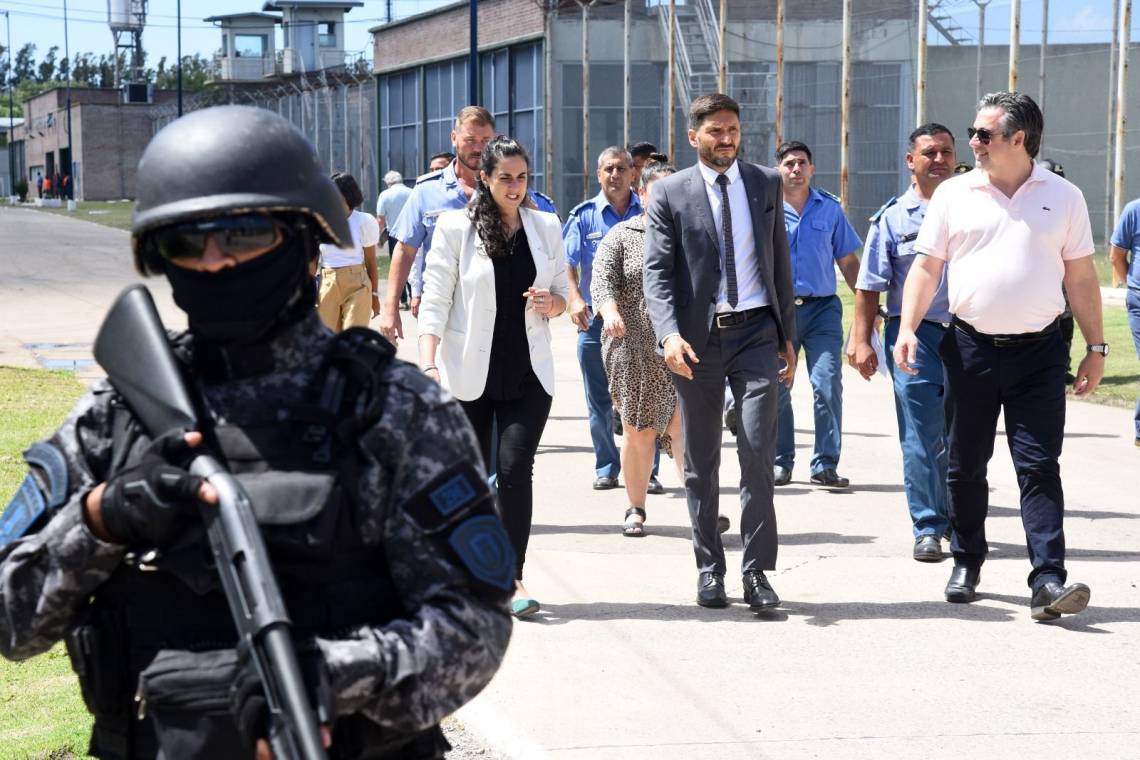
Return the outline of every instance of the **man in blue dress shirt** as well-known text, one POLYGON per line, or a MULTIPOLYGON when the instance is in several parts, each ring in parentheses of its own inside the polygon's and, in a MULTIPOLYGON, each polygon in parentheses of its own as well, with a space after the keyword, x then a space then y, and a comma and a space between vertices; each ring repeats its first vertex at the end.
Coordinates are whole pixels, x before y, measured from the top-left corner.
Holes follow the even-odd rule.
MULTIPOLYGON (((859 266, 857 252, 862 242, 845 216, 839 201, 835 196, 810 186, 814 170, 810 148, 802 142, 784 142, 777 150, 778 168, 783 178, 784 214, 793 270, 797 335, 794 348, 797 353, 803 348, 814 396, 814 452, 811 462, 810 479, 813 484, 834 488, 846 488, 850 482, 837 474, 841 445, 842 389, 841 379, 843 346, 842 305, 836 293, 835 265, 839 268, 849 286, 854 292, 859 266)), ((794 421, 789 389, 781 385, 778 396, 778 425, 774 480, 777 486, 789 484, 794 463, 794 421)))
MULTIPOLYGON (((1132 201, 1125 206, 1111 238, 1110 257, 1113 269, 1113 286, 1118 287, 1127 284, 1126 303, 1128 319, 1137 354, 1140 358, 1140 199, 1132 201)), ((1135 445, 1140 448, 1140 398, 1138 398, 1134 417, 1135 429, 1135 445)))
MULTIPOLYGON (((441 170, 433 171, 419 177, 399 216, 391 226, 390 235, 397 240, 389 271, 386 296, 381 307, 379 332, 393 343, 404 336, 398 307, 401 294, 406 284, 411 284, 413 316, 417 316, 419 300, 421 296, 425 256, 430 247, 436 219, 443 211, 465 207, 475 188, 483 148, 496 134, 493 116, 481 106, 466 106, 458 112, 451 135, 452 144, 455 149, 455 159, 441 170)), ((552 200, 530 189, 530 202, 539 210, 556 213, 552 200)))
MULTIPOLYGON (((885 348, 887 357, 891 355, 898 335, 904 283, 918 252, 913 249, 929 200, 939 184, 954 175, 955 151, 953 134, 943 124, 926 123, 910 133, 906 164, 912 175, 912 184, 901 197, 890 199, 872 218, 858 277, 851 340, 846 353, 849 361, 868 381, 878 369, 878 361, 870 338, 879 312, 879 293, 887 292, 885 348)), ((948 456, 943 405, 944 389, 943 365, 938 349, 950 321, 945 269, 932 303, 918 329, 917 375, 906 374, 889 361, 885 362, 893 380, 897 421, 903 459, 904 487, 913 527, 913 559, 933 563, 942 560, 941 540, 949 526, 946 489, 948 456)))
MULTIPOLYGON (((598 159, 597 177, 601 189, 598 195, 572 208, 562 230, 570 288, 570 296, 567 311, 578 332, 577 354, 583 377, 591 437, 595 456, 594 490, 606 490, 619 487, 620 453, 614 441, 613 407, 601 353, 602 317, 593 312, 590 299, 593 259, 599 243, 612 226, 640 215, 643 211, 638 195, 630 190, 634 180, 633 161, 628 151, 618 146, 610 146, 602 151, 598 159)), ((648 493, 657 494, 665 491, 657 478, 659 451, 655 457, 648 493)))

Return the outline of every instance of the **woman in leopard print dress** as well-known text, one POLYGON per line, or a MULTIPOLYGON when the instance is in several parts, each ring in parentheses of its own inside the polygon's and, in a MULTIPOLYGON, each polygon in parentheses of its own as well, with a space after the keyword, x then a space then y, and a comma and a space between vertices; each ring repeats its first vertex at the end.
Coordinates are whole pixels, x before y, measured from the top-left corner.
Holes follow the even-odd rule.
MULTIPOLYGON (((604 318, 602 355, 611 397, 622 421, 623 431, 621 463, 629 505, 622 534, 629 536, 644 536, 645 503, 656 443, 673 458, 680 480, 684 481, 681 425, 675 390, 663 358, 657 354, 654 332, 649 320, 642 282, 646 222, 644 214, 612 227, 599 246, 593 262, 591 292, 593 305, 604 318)), ((639 179, 639 192, 643 208, 648 206, 649 190, 654 180, 675 172, 673 167, 658 162, 645 167, 639 179)))

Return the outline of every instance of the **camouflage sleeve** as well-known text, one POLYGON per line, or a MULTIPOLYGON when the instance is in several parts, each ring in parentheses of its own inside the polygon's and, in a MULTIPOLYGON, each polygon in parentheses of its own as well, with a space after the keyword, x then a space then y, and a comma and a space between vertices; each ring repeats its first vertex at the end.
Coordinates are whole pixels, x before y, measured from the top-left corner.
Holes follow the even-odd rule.
MULTIPOLYGON (((431 493, 438 497, 440 480, 453 472, 466 472, 465 488, 483 497, 489 494, 474 433, 458 403, 441 397, 443 392, 414 368, 408 368, 406 386, 391 385, 386 407, 398 418, 366 435, 365 443, 371 450, 386 452, 389 460, 381 464, 392 480, 378 487, 388 504, 383 539, 394 584, 408 615, 383 626, 357 630, 351 639, 319 642, 329 668, 338 713, 360 712, 385 727, 404 734, 428 728, 469 701, 489 683, 505 653, 512 628, 507 603, 513 587, 513 555, 507 547, 509 565, 491 593, 476 580, 436 531, 426 529, 415 516, 431 493)), ((493 524, 503 531, 488 498, 493 524)))
POLYGON ((81 510, 81 499, 106 475, 110 446, 110 393, 104 388, 93 391, 82 398, 59 429, 45 441, 62 453, 67 463, 67 499, 42 529, 0 548, 0 654, 10 659, 24 659, 45 651, 64 636, 81 605, 111 573, 121 560, 125 547, 100 541, 88 529, 81 510))

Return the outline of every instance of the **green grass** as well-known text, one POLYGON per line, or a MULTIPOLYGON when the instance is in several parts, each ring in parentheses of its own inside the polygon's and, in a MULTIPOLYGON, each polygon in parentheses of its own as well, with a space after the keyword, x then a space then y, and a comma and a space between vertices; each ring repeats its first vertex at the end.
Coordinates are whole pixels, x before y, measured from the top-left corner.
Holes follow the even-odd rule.
MULTIPOLYGON (((1079 399, 1070 394, 1070 399, 1133 408, 1140 393, 1140 364, 1137 360, 1125 309, 1122 305, 1106 305, 1103 309, 1103 318, 1106 341, 1110 344, 1111 350, 1106 362, 1106 374, 1099 387, 1091 396, 1079 399)), ((839 290, 844 312, 844 335, 848 332, 854 311, 854 296, 841 280, 839 290)), ((1074 373, 1085 355, 1086 342, 1077 326, 1072 343, 1072 366, 1074 373)), ((1110 267, 1106 257, 1099 254, 1093 259, 1104 285, 1110 284, 1110 267)))
MULTIPOLYGON (((62 645, 58 645, 50 651, 24 662, 15 663, 0 659, 0 760, 54 759, 85 755, 91 721, 81 699, 78 685, 62 645)), ((21 453, 28 445, 48 434, 60 423, 83 389, 70 373, 27 370, 0 367, 0 504, 5 504, 26 473, 21 453)))
POLYGON ((133 204, 129 202, 97 202, 79 201, 75 212, 68 212, 65 201, 63 208, 35 208, 37 211, 90 221, 118 229, 129 230, 130 226, 133 204))

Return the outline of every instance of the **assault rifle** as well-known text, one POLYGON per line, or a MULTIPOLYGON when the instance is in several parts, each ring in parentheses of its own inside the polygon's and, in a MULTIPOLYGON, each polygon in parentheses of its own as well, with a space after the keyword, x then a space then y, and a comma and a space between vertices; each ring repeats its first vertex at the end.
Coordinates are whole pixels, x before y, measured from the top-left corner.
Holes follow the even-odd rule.
MULTIPOLYGON (((218 505, 201 505, 201 513, 219 575, 239 636, 239 648, 248 651, 262 684, 270 716, 268 737, 275 760, 325 760, 316 715, 309 702, 293 644, 290 621, 246 492, 235 477, 207 452, 194 455, 188 470, 208 480, 218 494, 218 505)), ((153 438, 177 430, 201 430, 199 418, 149 291, 142 285, 125 288, 113 305, 99 330, 94 347, 94 356, 138 420, 153 438)))

